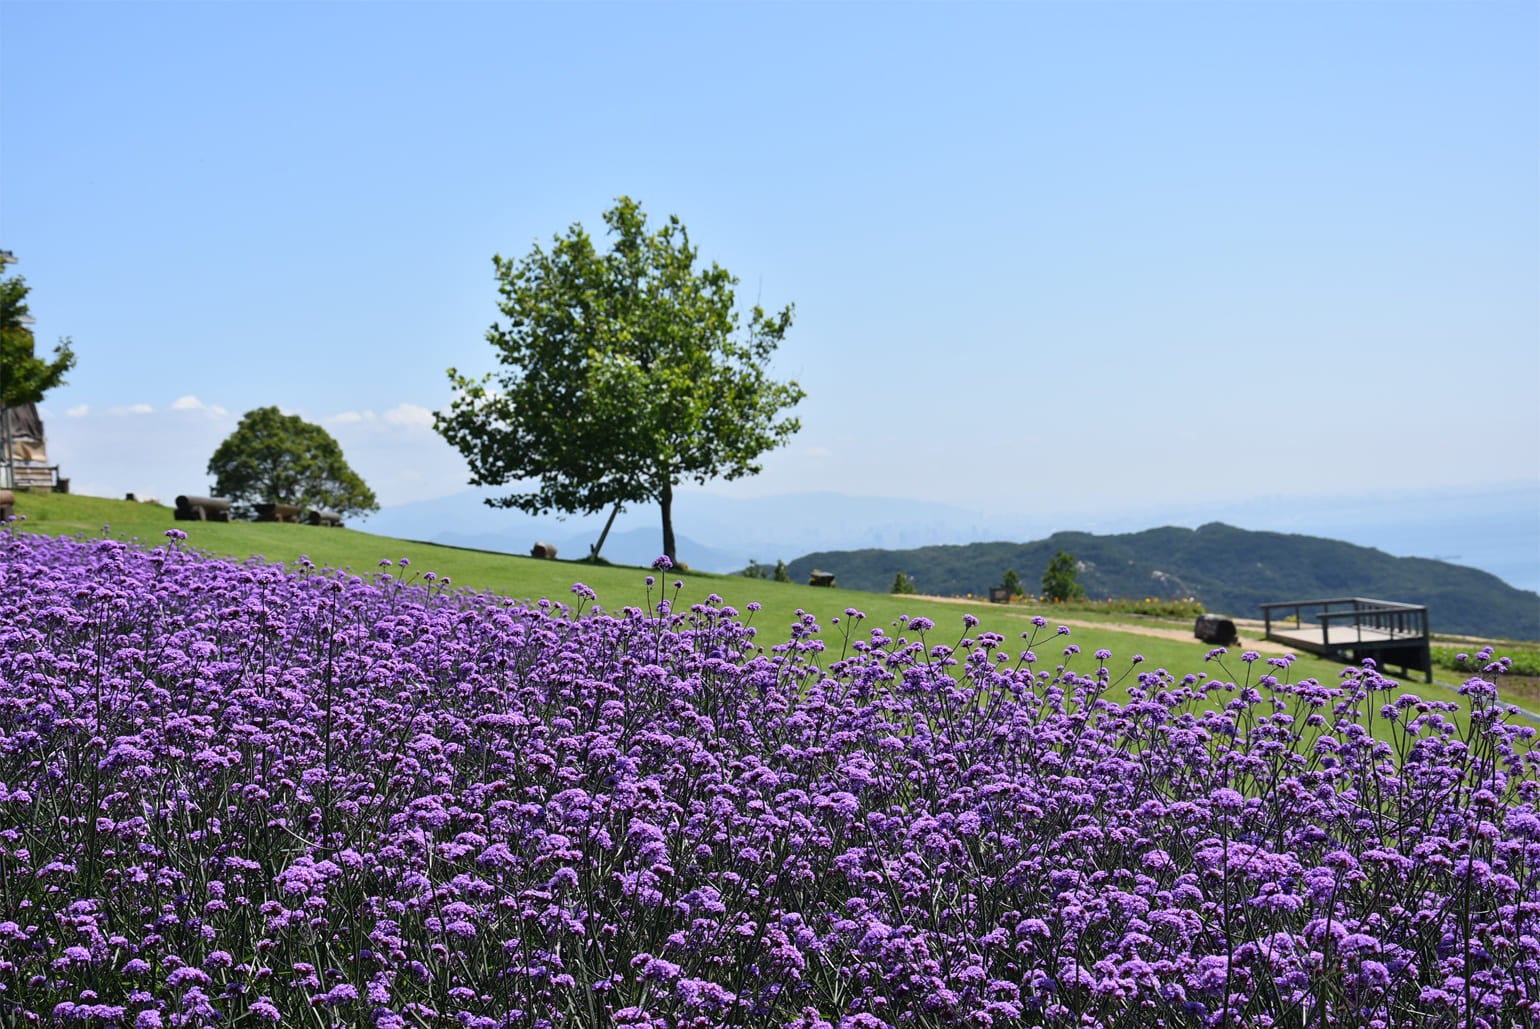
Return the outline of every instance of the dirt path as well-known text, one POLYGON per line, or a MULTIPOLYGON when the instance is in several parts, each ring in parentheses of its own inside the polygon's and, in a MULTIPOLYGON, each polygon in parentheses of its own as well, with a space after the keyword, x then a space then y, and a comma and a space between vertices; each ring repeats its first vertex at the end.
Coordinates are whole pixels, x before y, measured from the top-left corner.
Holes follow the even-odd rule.
MULTIPOLYGON (((1181 629, 1122 622, 1109 622, 1082 620, 1067 617, 1058 619, 1056 623, 1074 628, 1099 629, 1186 642, 1199 642, 1191 629, 1181 629)), ((1230 652, 1252 650, 1262 654, 1281 655, 1291 652, 1290 648, 1262 638, 1260 624, 1253 627, 1237 619, 1236 624, 1240 640, 1227 648, 1230 652)))
MULTIPOLYGON (((1105 630, 1185 642, 1197 642, 1192 630, 1127 622, 1097 621, 1077 619, 1072 616, 1054 617, 1052 624, 1062 624, 1074 629, 1105 630)), ((1540 722, 1540 677, 1508 676, 1503 683, 1505 702, 1517 705, 1530 720, 1540 722)), ((1234 619, 1240 638, 1238 643, 1228 648, 1232 654, 1249 649, 1268 656, 1299 652, 1263 638, 1264 624, 1259 620, 1234 619)), ((980 600, 926 595, 926 600, 978 607, 980 600)), ((1441 670, 1436 673, 1441 688, 1452 689, 1451 677, 1459 678, 1453 673, 1441 670)), ((1457 639, 1452 637, 1436 640, 1437 645, 1449 645, 1457 639)), ((1470 640, 1473 646, 1484 645, 1480 640, 1470 640)))
MULTIPOLYGON (((1134 621, 1125 622, 1076 619, 1072 616, 1054 616, 1052 623, 1080 629, 1098 629, 1165 639, 1182 642, 1198 642, 1191 629, 1151 625, 1134 621)), ((1289 647, 1263 639, 1263 624, 1259 621, 1234 619, 1240 638, 1238 643, 1228 649, 1232 651, 1253 650, 1263 654, 1280 655, 1292 652, 1289 647)), ((977 607, 980 602, 976 599, 924 595, 925 600, 977 607)))

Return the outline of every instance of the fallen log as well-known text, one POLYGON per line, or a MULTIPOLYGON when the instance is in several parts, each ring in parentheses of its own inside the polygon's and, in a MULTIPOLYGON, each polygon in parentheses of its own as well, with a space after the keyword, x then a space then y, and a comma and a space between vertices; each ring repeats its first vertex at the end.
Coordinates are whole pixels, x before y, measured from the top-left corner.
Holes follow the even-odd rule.
POLYGON ((204 521, 227 522, 231 521, 231 500, 224 498, 216 498, 180 495, 175 498, 174 520, 185 521, 204 521))

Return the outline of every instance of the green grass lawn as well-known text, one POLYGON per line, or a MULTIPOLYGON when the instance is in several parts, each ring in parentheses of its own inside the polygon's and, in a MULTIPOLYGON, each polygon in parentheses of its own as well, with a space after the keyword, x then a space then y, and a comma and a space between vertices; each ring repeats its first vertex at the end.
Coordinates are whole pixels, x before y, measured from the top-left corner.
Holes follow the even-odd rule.
MULTIPOLYGON (((579 581, 595 589, 602 607, 646 606, 645 569, 526 557, 399 540, 356 530, 285 524, 176 522, 171 507, 72 495, 17 493, 16 506, 21 531, 96 538, 104 534, 153 546, 164 543, 166 529, 179 528, 188 534, 187 545, 220 556, 291 563, 303 555, 319 566, 348 569, 364 577, 379 573, 381 560, 410 560, 408 574, 432 572, 458 586, 495 592, 518 599, 571 599, 570 586, 579 581)), ((961 601, 821 588, 727 575, 673 571, 658 574, 652 600, 676 597, 671 583, 682 580, 675 607, 701 602, 714 593, 743 612, 751 600, 763 605, 752 619, 765 646, 784 641, 799 609, 817 616, 828 652, 839 655, 847 607, 865 613, 861 634, 876 626, 889 631, 900 616, 923 616, 936 622, 928 642, 954 644, 964 634, 962 617, 969 613, 980 619, 978 630, 1002 633, 1013 656, 1024 645, 1020 634, 1033 632, 1032 617, 1039 613, 1051 620, 1046 634, 1038 629, 1039 668, 1060 662, 1065 644, 1074 643, 1081 651, 1071 666, 1085 672, 1095 668, 1094 651, 1105 647, 1115 655, 1108 663, 1117 678, 1135 653, 1145 657, 1141 670, 1163 667, 1174 673, 1207 672, 1211 677, 1242 678, 1246 672, 1238 657, 1247 644, 1232 648, 1227 660, 1231 677, 1203 659, 1211 647, 1195 639, 1168 639, 1121 631, 1113 626, 1134 622, 1190 630, 1190 624, 1080 611, 1071 608, 992 605, 985 600, 961 601), (1048 639, 1059 619, 1108 624, 1075 627, 1068 639, 1048 639)), ((1337 681, 1343 665, 1301 654, 1290 675, 1295 680, 1311 676, 1327 684, 1337 681)), ((1407 687, 1435 696, 1435 689, 1413 678, 1407 687)), ((1446 686, 1454 679, 1439 676, 1446 686)))

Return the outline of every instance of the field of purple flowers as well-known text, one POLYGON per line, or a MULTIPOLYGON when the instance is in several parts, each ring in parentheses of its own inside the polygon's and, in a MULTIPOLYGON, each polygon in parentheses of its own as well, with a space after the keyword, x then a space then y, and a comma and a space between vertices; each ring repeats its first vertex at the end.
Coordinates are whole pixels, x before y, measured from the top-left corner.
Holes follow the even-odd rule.
POLYGON ((638 586, 637 607, 602 612, 581 584, 572 603, 515 604, 392 567, 369 580, 334 571, 212 560, 172 543, 157 548, 0 533, 0 1025, 605 1027, 1164 1026, 1514 1027, 1540 1024, 1540 763, 1495 692, 1501 661, 1465 685, 1461 703, 1419 699, 1365 668, 1336 683, 1289 682, 1289 660, 1243 655, 1238 677, 1179 674, 1082 654, 1048 624, 1023 641, 979 631, 970 616, 948 646, 924 618, 873 630, 854 609, 825 630, 810 617, 767 640, 720 601, 672 612, 665 584, 638 586), (1103 697, 1123 675, 1129 703, 1103 697))

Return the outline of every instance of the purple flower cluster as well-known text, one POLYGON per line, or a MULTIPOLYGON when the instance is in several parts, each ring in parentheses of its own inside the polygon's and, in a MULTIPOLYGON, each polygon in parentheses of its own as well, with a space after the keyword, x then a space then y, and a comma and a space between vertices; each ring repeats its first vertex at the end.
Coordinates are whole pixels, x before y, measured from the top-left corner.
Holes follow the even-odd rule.
POLYGON ((1042 621, 1017 652, 970 621, 954 646, 931 644, 924 617, 864 631, 851 608, 828 639, 810 614, 768 646, 722 601, 599 612, 580 583, 575 606, 451 591, 441 582, 210 560, 173 541, 157 549, 0 533, 0 1023, 139 1027, 215 1025, 885 1029, 898 1026, 1209 1027, 1508 1027, 1540 1024, 1540 764, 1489 680, 1471 679, 1462 705, 1412 696, 1366 667, 1333 684, 1288 681, 1289 660, 1246 656, 1244 681, 1130 669, 1117 703, 1106 651, 1089 671, 1039 667, 1031 648, 1057 636, 1042 621))

